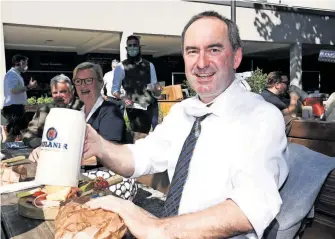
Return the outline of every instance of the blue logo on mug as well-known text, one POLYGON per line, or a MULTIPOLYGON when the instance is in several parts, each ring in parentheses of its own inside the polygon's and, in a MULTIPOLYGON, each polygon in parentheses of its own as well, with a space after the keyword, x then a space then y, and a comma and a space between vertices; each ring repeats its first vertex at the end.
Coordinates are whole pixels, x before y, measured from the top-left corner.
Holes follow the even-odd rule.
POLYGON ((50 141, 54 140, 57 136, 57 132, 55 128, 51 127, 53 128, 49 128, 47 131, 46 136, 49 141, 50 141))

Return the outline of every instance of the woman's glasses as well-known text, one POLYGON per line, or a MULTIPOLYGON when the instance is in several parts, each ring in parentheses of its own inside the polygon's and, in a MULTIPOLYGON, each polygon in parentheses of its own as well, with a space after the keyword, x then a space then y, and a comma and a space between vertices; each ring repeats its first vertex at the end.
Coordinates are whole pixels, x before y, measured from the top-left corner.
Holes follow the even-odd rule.
POLYGON ((89 78, 83 79, 77 78, 73 80, 73 84, 77 86, 82 85, 83 81, 86 85, 91 85, 93 83, 93 79, 96 79, 94 78, 89 78))

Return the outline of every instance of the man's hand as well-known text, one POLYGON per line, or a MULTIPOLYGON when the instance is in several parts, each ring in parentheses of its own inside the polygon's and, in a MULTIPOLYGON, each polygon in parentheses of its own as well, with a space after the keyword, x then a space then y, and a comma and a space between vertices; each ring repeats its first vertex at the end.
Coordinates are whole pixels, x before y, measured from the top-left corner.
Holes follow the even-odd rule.
POLYGON ((163 89, 161 85, 158 83, 154 83, 156 84, 149 84, 147 85, 147 89, 152 92, 152 93, 155 97, 159 97, 161 94, 163 89))
POLYGON ((162 239, 167 238, 163 235, 162 235, 158 228, 159 223, 159 219, 153 215, 129 201, 125 200, 112 196, 107 196, 99 198, 90 201, 85 204, 92 209, 102 208, 101 209, 112 211, 118 214, 124 221, 126 225, 132 234, 138 239, 162 239))
POLYGON ((122 100, 124 102, 125 106, 129 106, 133 105, 133 101, 126 97, 123 97, 122 100))
POLYGON ((37 87, 37 81, 35 80, 31 77, 30 81, 28 85, 29 90, 30 89, 33 89, 37 87))
POLYGON ((42 148, 38 147, 34 149, 30 154, 28 159, 32 162, 35 163, 37 163, 40 155, 40 151, 41 149, 42 148))
POLYGON ((154 87, 154 91, 159 91, 160 93, 163 89, 163 87, 158 83, 156 83, 154 87))
POLYGON ((99 158, 101 158, 102 152, 104 151, 103 146, 103 139, 88 123, 86 126, 85 142, 84 140, 83 154, 82 159, 84 160, 89 158, 93 156, 95 156, 99 158))

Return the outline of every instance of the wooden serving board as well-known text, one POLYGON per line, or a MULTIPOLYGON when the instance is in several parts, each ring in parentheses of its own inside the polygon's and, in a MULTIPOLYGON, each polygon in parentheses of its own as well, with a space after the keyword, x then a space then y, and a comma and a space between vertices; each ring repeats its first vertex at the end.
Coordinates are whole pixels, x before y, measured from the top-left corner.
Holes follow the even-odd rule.
MULTIPOLYGON (((31 204, 31 203, 27 202, 27 197, 23 197, 18 200, 18 214, 25 217, 34 219, 43 220, 54 220, 58 213, 60 207, 56 207, 38 208, 31 204)), ((117 184, 123 181, 123 177, 119 175, 116 175, 106 180, 108 181, 109 186, 117 184)))
POLYGON ((24 198, 20 198, 18 201, 18 211, 19 215, 29 218, 41 220, 54 220, 59 211, 59 207, 58 207, 38 208, 33 205, 32 204, 27 202, 27 198, 25 196, 24 198))

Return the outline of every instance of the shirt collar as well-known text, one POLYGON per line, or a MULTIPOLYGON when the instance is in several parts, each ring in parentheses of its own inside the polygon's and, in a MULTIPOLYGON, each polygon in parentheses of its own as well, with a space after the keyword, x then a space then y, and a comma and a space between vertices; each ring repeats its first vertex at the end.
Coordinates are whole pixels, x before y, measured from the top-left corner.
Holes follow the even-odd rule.
MULTIPOLYGON (((90 118, 95 112, 102 104, 104 102, 104 98, 103 100, 102 96, 99 96, 91 110, 86 119, 86 122, 88 122, 90 118)), ((85 105, 84 105, 81 110, 83 112, 85 112, 85 105)))
POLYGON ((13 71, 19 75, 21 76, 21 72, 14 67, 11 68, 12 70, 13 71))
POLYGON ((196 96, 185 101, 184 105, 184 109, 185 113, 192 116, 199 117, 204 115, 210 113, 214 114, 218 116, 223 116, 227 113, 226 106, 229 106, 233 104, 238 98, 241 93, 245 92, 245 90, 240 86, 239 85, 237 81, 233 81, 229 87, 212 101, 208 104, 201 102, 198 96, 196 96), (207 107, 210 103, 211 107, 207 107))

